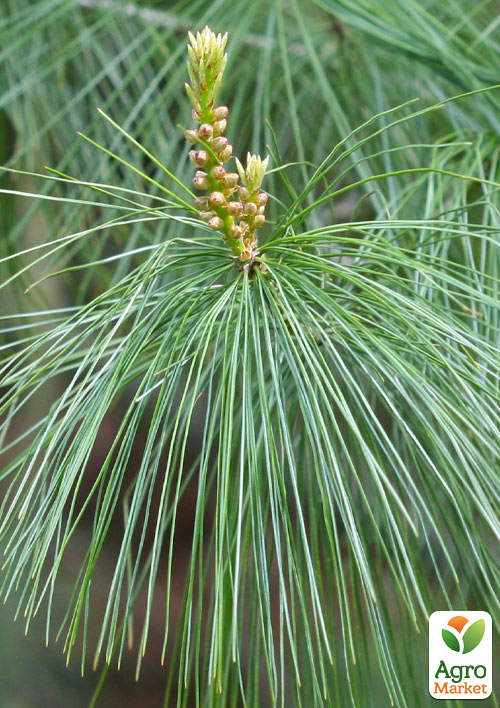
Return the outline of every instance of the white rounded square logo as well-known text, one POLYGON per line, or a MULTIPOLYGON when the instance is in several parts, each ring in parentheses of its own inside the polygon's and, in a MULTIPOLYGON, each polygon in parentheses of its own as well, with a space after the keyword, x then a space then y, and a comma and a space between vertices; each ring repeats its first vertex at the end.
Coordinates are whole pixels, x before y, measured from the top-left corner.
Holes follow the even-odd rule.
POLYGON ((481 611, 436 611, 429 617, 429 691, 432 698, 441 699, 477 700, 488 698, 492 691, 492 622, 489 613, 481 611))

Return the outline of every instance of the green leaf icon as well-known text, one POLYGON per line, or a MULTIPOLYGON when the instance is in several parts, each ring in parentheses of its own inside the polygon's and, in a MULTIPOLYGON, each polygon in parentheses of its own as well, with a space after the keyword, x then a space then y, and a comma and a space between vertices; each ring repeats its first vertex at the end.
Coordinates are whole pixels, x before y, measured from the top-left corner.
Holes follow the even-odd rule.
POLYGON ((442 636, 445 643, 448 647, 454 651, 459 652, 460 650, 460 645, 457 638, 449 631, 443 628, 442 632, 442 636))
POLYGON ((463 652, 464 654, 468 653, 477 647, 481 640, 484 634, 485 630, 485 623, 484 619, 480 619, 475 622, 468 628, 464 634, 463 641, 463 652))

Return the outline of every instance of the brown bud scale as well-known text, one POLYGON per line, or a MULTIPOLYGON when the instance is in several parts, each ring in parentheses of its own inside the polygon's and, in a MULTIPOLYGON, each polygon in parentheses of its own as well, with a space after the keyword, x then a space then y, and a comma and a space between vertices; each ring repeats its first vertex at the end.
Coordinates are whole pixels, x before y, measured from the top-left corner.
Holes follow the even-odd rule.
POLYGON ((225 149, 229 142, 227 138, 222 136, 219 136, 214 139, 212 143, 212 147, 213 147, 215 151, 219 151, 225 149))
POLYGON ((229 111, 228 107, 224 106, 219 106, 221 107, 217 107, 214 111, 214 116, 216 120, 220 120, 226 118, 228 115, 229 111))
POLYGON ((226 202, 225 195, 220 192, 214 191, 210 196, 210 203, 214 205, 215 206, 223 206, 226 202))
POLYGON ((230 215, 234 216, 240 214, 243 210, 243 205, 241 202, 237 201, 232 201, 228 203, 227 210, 230 215))
POLYGON ((189 157, 191 161, 194 165, 202 167, 208 162, 208 153, 204 150, 191 150, 189 153, 189 157))
POLYGON ((221 229, 224 225, 224 221, 219 217, 218 216, 214 216, 208 223, 208 224, 212 229, 217 230, 221 229))
POLYGON ((228 173, 223 177, 224 186, 230 188, 236 186, 237 183, 239 179, 239 175, 236 173, 228 173))
POLYGON ((221 165, 216 165, 211 169, 210 174, 214 179, 220 180, 224 178, 226 174, 226 172, 223 166, 221 165))
POLYGON ((198 135, 199 137, 204 139, 208 139, 212 137, 214 131, 214 127, 210 124, 206 123, 201 125, 200 126, 198 130, 198 135))
POLYGON ((257 210, 257 205, 253 202, 247 202, 245 205, 244 209, 244 213, 247 214, 252 215, 256 214, 257 210))
POLYGON ((239 238, 243 236, 243 229, 240 227, 242 226, 234 225, 229 229, 229 234, 234 238, 239 238))
POLYGON ((224 162, 230 159, 232 155, 232 147, 231 145, 227 145, 225 149, 221 152, 219 153, 219 157, 222 162, 224 162))
POLYGON ((225 130, 227 126, 227 120, 225 119, 221 119, 223 120, 219 120, 214 123, 213 128, 214 135, 218 136, 222 134, 225 130))

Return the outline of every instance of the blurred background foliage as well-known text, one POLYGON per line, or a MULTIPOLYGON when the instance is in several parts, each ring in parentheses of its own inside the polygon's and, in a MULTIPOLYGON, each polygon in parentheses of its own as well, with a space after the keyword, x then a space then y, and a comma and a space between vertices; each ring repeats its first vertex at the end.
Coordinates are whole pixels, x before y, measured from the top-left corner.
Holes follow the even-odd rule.
MULTIPOLYGON (((262 151, 264 145, 278 146, 286 163, 304 159, 318 164, 335 144, 369 117, 417 97, 422 107, 453 95, 493 85, 499 74, 497 2, 483 2, 469 9, 465 4, 432 1, 426 3, 313 1, 281 3, 253 2, 124 3, 113 0, 82 0, 78 2, 4 2, 2 6, 2 95, 0 99, 3 163, 28 171, 43 171, 45 164, 87 182, 119 182, 123 187, 140 188, 140 178, 77 136, 78 130, 134 163, 138 151, 101 118, 95 108, 100 107, 183 179, 191 179, 180 125, 190 126, 188 102, 185 92, 185 31, 209 23, 217 31, 231 31, 231 49, 221 100, 232 103, 228 137, 240 154, 262 151)), ((448 105, 441 111, 429 113, 395 127, 370 143, 370 153, 387 148, 434 142, 458 133, 463 140, 474 135, 474 150, 457 155, 457 171, 469 172, 475 160, 495 161, 500 126, 498 90, 448 105)), ((46 229, 48 237, 68 232, 68 225, 84 227, 96 218, 91 206, 42 202, 14 204, 11 199, 1 212, 7 238, 2 239, 2 249, 17 248, 19 235, 46 229)), ((359 176, 420 165, 421 157, 417 150, 406 149, 355 165, 359 176)), ((131 231, 119 228, 103 234, 96 248, 111 251, 137 242, 139 229, 142 243, 165 237, 156 223, 152 234, 144 224, 131 231)), ((361 208, 365 214, 383 207, 383 199, 374 186, 367 183, 361 208)), ((86 258, 78 251, 89 247, 95 256, 96 242, 75 246, 57 256, 63 262, 86 258)), ((12 189, 34 190, 32 179, 5 174, 2 181, 12 189)), ((100 277, 119 277, 129 266, 126 260, 100 273, 100 277)), ((40 188, 72 198, 71 189, 48 182, 40 188)), ((415 176, 400 177, 389 182, 389 193, 408 185, 415 176)), ((353 211, 352 197, 336 205, 341 218, 353 211)), ((143 165, 152 177, 163 179, 161 172, 142 155, 143 165)), ((83 277, 77 297, 85 298, 92 279, 83 277)), ((267 188, 279 195, 282 188, 277 178, 267 188)), ((304 166, 293 176, 307 183, 307 173, 304 166)), ((364 155, 361 149, 352 155, 353 163, 364 155)), ((379 119, 380 126, 391 121, 388 117, 379 119)), ((74 196, 81 196, 81 187, 75 187, 74 196)))
MULTIPOLYGON (((0 163, 26 173, 2 173, 0 187, 20 194, 0 194, 0 254, 4 256, 86 228, 103 217, 93 203, 70 202, 82 198, 82 186, 37 179, 31 173, 44 173, 45 165, 88 183, 114 183, 133 190, 143 190, 142 178, 76 135, 80 131, 161 182, 164 174, 95 111, 99 106, 188 184, 192 175, 180 126, 190 127, 190 109, 184 92, 186 32, 209 24, 215 31, 230 32, 229 60, 221 97, 231 108, 228 136, 240 156, 248 150, 263 153, 266 145, 286 163, 305 163, 292 168, 295 187, 306 186, 309 176, 306 162, 319 164, 332 147, 373 115, 418 97, 420 109, 460 93, 486 88, 500 81, 500 3, 494 0, 472 3, 467 0, 364 0, 358 3, 339 0, 205 0, 137 3, 114 0, 3 0, 0 9, 0 163), (27 200, 24 194, 40 193, 47 198, 27 200)), ((483 187, 467 182, 458 183, 445 175, 436 176, 433 189, 419 190, 427 178, 404 171, 425 164, 499 181, 500 94, 498 90, 469 96, 394 126, 370 140, 369 161, 361 144, 350 156, 353 170, 340 184, 386 172, 394 173, 382 188, 369 181, 310 216, 309 229, 333 222, 396 215, 400 218, 430 218, 440 211, 455 212, 464 201, 479 203, 468 215, 497 223, 499 201, 495 189, 488 196, 488 210, 482 202, 483 187), (417 147, 450 141, 463 143, 438 150, 417 147)), ((79 239, 27 270, 15 286, 6 287, 0 301, 0 314, 82 305, 116 282, 143 258, 140 253, 113 261, 114 254, 168 239, 177 232, 168 220, 104 229, 93 239, 79 239), (104 266, 65 272, 23 294, 23 290, 48 273, 97 261, 106 258, 104 266)), ((44 622, 35 622, 27 640, 22 638, 22 621, 11 627, 9 605, 0 618, 0 700, 2 708, 54 708, 87 705, 96 683, 90 672, 81 680, 76 659, 67 673, 57 644, 43 650, 44 622)), ((152 616, 153 644, 144 661, 140 685, 133 680, 135 658, 127 659, 121 673, 112 668, 99 705, 149 708, 162 705, 166 671, 159 666, 162 618, 152 616)), ((182 570, 190 545, 196 497, 189 490, 181 499, 175 561, 182 570)), ((98 469, 121 422, 119 404, 100 431, 93 464, 98 469)), ((33 259, 29 254, 2 263, 4 281, 33 259)), ((268 178, 267 191, 285 199, 287 188, 275 173, 268 178)), ((119 522, 111 530, 112 543, 105 550, 111 562, 122 532, 119 522)), ((374 705, 387 705, 383 683, 373 686, 374 705)), ((108 584, 106 555, 100 573, 103 595, 108 584)), ((402 654, 410 651, 401 626, 397 631, 402 654)), ((29 410, 34 420, 45 399, 40 397, 29 410)), ((422 666, 416 666, 412 681, 422 686, 422 666)), ((381 116, 374 127, 383 128, 395 117, 381 116)), ((498 262, 484 264, 492 276, 498 276, 498 262)), ((173 604, 182 602, 183 588, 180 583, 173 604)), ((80 528, 79 544, 85 545, 85 527, 80 528)), ((119 215, 110 205, 105 218, 119 215)), ((149 195, 157 194, 154 184, 148 185, 149 195)), ((71 576, 70 560, 63 572, 71 576)), ((11 344, 8 331, 2 346, 11 344)))

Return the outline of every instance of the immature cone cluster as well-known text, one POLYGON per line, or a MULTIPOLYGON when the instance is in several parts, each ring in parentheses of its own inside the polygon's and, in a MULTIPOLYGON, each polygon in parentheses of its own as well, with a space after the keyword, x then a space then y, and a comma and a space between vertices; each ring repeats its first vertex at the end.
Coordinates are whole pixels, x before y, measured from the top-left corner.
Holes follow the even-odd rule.
POLYGON ((225 239, 239 263, 244 267, 250 267, 258 255, 256 230, 264 225, 268 195, 260 190, 269 159, 263 160, 258 156, 248 154, 246 168, 236 159, 238 172, 227 172, 224 165, 232 156, 232 147, 223 134, 226 128, 229 111, 226 106, 214 106, 226 64, 227 57, 224 51, 228 36, 215 35, 207 26, 195 36, 189 32, 188 57, 188 68, 191 84, 186 84, 186 90, 193 106, 192 114, 199 127, 184 133, 189 143, 202 145, 200 149, 194 149, 189 152, 190 161, 198 168, 193 179, 195 190, 209 190, 209 195, 197 197, 196 202, 200 209, 200 218, 208 223, 211 228, 222 231, 225 239))

